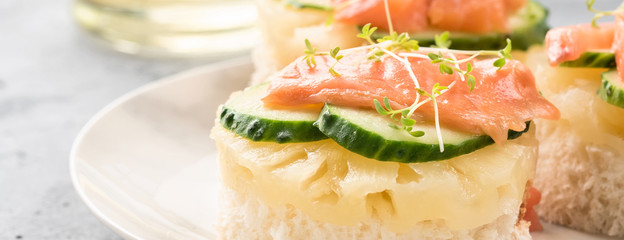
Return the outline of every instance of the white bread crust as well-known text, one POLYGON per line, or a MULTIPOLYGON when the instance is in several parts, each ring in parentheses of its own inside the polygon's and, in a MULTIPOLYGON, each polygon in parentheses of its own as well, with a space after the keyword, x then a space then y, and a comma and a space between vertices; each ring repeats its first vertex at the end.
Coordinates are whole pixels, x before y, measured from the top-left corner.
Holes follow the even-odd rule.
POLYGON ((531 239, 528 229, 529 223, 524 221, 518 222, 518 214, 511 214, 503 215, 493 222, 473 229, 452 231, 445 227, 443 221, 428 221, 418 225, 412 230, 404 234, 397 234, 382 227, 379 220, 373 219, 355 226, 341 226, 328 223, 324 223, 313 220, 300 211, 291 206, 268 207, 256 198, 241 194, 231 189, 223 187, 221 191, 221 212, 219 216, 219 223, 217 227, 219 235, 218 239, 240 240, 255 239, 261 240, 268 239, 276 239, 343 240, 347 239, 370 240, 376 239, 393 240, 424 239, 455 239, 468 240, 477 239, 526 240, 531 239))

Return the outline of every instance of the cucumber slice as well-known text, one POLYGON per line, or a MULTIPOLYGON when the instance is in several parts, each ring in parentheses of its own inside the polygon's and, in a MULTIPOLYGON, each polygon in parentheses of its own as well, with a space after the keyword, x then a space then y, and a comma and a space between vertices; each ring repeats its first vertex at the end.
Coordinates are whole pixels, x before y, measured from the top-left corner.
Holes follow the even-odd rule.
MULTIPOLYGON (((513 32, 508 36, 512 42, 514 50, 526 50, 531 46, 537 44, 542 44, 545 38, 546 34, 550 28, 547 23, 548 11, 545 7, 535 0, 529 0, 524 8, 520 9, 514 16, 510 18, 510 26, 513 32)), ((506 45, 506 43, 501 47, 497 49, 503 48, 506 45)))
POLYGON ((583 53, 578 59, 561 63, 559 66, 565 67, 586 68, 615 68, 616 66, 615 54, 613 52, 609 52, 609 50, 602 51, 591 51, 583 53))
MULTIPOLYGON (((479 34, 450 31, 449 38, 452 42, 450 48, 454 49, 471 50, 493 50, 505 48, 507 38, 512 39, 513 49, 518 50, 527 50, 532 44, 542 44, 549 27, 546 22, 548 11, 545 7, 535 1, 529 0, 525 6, 509 19, 512 30, 510 34, 504 33, 479 34)), ((427 31, 409 34, 412 39, 418 40, 420 46, 428 46, 435 45, 435 35, 445 32, 439 29, 434 31, 427 31)), ((371 37, 378 39, 387 35, 389 33, 377 30, 371 37)))
POLYGON ((602 99, 608 103, 619 107, 624 108, 624 84, 619 77, 617 70, 611 70, 602 74, 602 83, 598 93, 601 99, 602 99))
MULTIPOLYGON (((395 123, 386 116, 379 115, 376 111, 342 107, 326 104, 315 124, 320 130, 339 144, 349 150, 360 155, 382 161, 390 161, 407 163, 418 162, 424 162, 447 159, 469 153, 494 143, 490 136, 484 135, 474 135, 442 128, 441 130, 445 148, 444 152, 440 152, 435 126, 431 124, 416 124, 413 129, 424 131, 425 135, 421 137, 413 137, 403 130, 396 127, 395 123)), ((528 130, 530 122, 527 122, 527 128, 522 132, 509 131, 508 139, 513 139, 518 137, 528 130)))
POLYGON ((262 83, 264 84, 249 88, 232 96, 221 108, 220 113, 220 122, 223 127, 243 137, 256 141, 284 143, 315 141, 328 138, 320 130, 312 125, 318 117, 319 110, 302 110, 298 109, 294 110, 290 109, 286 110, 265 108, 261 99, 265 96, 269 83, 262 83))

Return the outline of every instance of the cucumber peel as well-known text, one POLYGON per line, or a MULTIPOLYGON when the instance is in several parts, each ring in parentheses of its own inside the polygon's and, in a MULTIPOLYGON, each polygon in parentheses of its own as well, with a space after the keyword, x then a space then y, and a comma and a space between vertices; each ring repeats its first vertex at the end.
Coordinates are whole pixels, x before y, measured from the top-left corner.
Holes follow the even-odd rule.
MULTIPOLYGON (((531 45, 538 44, 542 44, 549 27, 546 22, 548 11, 544 6, 533 0, 531 0, 526 3, 525 7, 521 9, 513 16, 509 19, 511 31, 511 33, 497 33, 479 34, 453 31, 449 31, 449 39, 451 43, 450 49, 473 50, 495 50, 504 48, 507 44, 505 39, 509 38, 512 42, 513 48, 517 50, 527 50, 531 45)), ((415 33, 409 33, 411 39, 417 40, 420 46, 430 46, 435 45, 435 35, 443 34, 444 30, 436 30, 432 31, 426 31, 415 33)), ((380 39, 389 34, 383 31, 377 30, 371 37, 374 39, 380 39)))
MULTIPOLYGON (((395 123, 391 121, 389 117, 380 115, 376 111, 335 106, 326 104, 315 124, 321 131, 340 145, 353 152, 366 157, 382 161, 390 161, 408 163, 433 161, 447 159, 472 152, 494 143, 491 137, 484 135, 476 135, 459 132, 448 129, 441 129, 444 142, 444 152, 440 152, 440 148, 434 126, 430 124, 418 124, 413 127, 426 133, 421 137, 414 137, 400 128, 393 127, 395 123)), ((519 137, 529 129, 529 122, 526 129, 520 132, 510 130, 507 138, 512 139, 519 137)))
POLYGON ((615 54, 606 50, 604 51, 591 51, 585 52, 578 58, 574 60, 562 62, 559 66, 563 67, 586 68, 616 68, 616 63, 615 54))
POLYGON ((243 137, 256 141, 284 143, 307 142, 320 140, 328 138, 313 125, 318 115, 318 110, 282 109, 273 109, 265 108, 261 99, 266 93, 269 83, 265 83, 260 85, 246 89, 241 93, 234 95, 222 106, 219 113, 221 126, 243 137))
POLYGON ((602 100, 608 103, 619 107, 624 108, 624 84, 619 77, 616 69, 602 73, 602 81, 599 91, 598 89, 598 94, 602 100))

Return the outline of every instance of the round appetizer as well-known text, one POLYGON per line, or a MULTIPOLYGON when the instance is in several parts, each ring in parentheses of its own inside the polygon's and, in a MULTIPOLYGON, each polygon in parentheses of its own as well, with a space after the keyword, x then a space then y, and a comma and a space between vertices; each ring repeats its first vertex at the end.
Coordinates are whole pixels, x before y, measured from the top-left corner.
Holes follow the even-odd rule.
POLYGON ((220 170, 223 183, 219 233, 222 239, 530 239, 529 226, 540 228, 531 206, 538 202, 539 194, 531 188, 537 156, 537 144, 532 120, 539 118, 554 120, 560 118, 558 109, 538 93, 532 73, 521 62, 511 59, 511 40, 502 49, 485 51, 449 50, 450 38, 448 32, 434 36, 437 48, 423 48, 406 33, 391 32, 379 41, 374 38, 377 28, 366 23, 357 37, 370 45, 346 49, 335 47, 323 53, 305 39, 305 54, 260 84, 235 93, 218 111, 218 122, 211 133, 218 146, 220 170), (522 217, 532 218, 530 223, 522 217))
POLYGON ((556 28, 549 31, 545 41, 545 52, 541 47, 531 50, 527 60, 536 76, 537 83, 543 95, 561 110, 561 119, 557 121, 548 121, 536 120, 537 134, 540 144, 535 186, 542 191, 542 202, 536 209, 541 218, 550 222, 589 232, 624 237, 624 173, 624 84, 622 76, 624 72, 624 12, 620 10, 609 12, 601 12, 593 9, 590 0, 589 9, 601 15, 616 15, 616 23, 585 24, 556 28))

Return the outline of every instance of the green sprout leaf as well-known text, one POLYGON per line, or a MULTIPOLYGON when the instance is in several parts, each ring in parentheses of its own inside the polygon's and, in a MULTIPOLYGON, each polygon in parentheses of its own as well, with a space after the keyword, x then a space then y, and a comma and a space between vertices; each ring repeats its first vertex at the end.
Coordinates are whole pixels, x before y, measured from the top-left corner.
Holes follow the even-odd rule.
POLYGON ((408 131, 409 134, 414 137, 421 137, 425 135, 424 131, 408 131))
POLYGON ((382 107, 380 102, 376 99, 374 99, 374 105, 377 112, 382 115, 388 115, 388 111, 382 107))
POLYGON ((449 74, 453 74, 453 68, 452 68, 449 66, 443 63, 439 65, 440 71, 441 73, 445 73, 451 75, 449 74))
POLYGON ((400 121, 403 126, 412 126, 417 122, 414 119, 410 118, 401 117, 401 120, 400 121))
POLYGON ((383 101, 384 103, 385 108, 389 110, 392 110, 391 105, 390 107, 389 99, 388 97, 384 97, 383 101))
POLYGON ((336 58, 337 55, 340 50, 340 47, 336 47, 332 49, 331 48, 330 55, 332 58, 336 58))
POLYGON ((438 48, 447 49, 451 46, 452 41, 449 40, 449 33, 450 32, 446 31, 441 34, 436 34, 434 38, 435 44, 438 48))
POLYGON ((436 60, 440 58, 440 56, 434 53, 428 53, 427 57, 428 56, 431 60, 436 60))
POLYGON ((332 68, 330 68, 329 71, 332 75, 337 76, 341 76, 341 74, 337 72, 332 68))
POLYGON ((470 63, 471 62, 467 63, 466 67, 466 71, 465 73, 467 74, 471 72, 472 72, 473 68, 472 64, 470 63))
POLYGON ((470 88, 471 93, 474 89, 476 81, 475 77, 472 75, 469 74, 465 75, 467 83, 470 88))
POLYGON ((497 67, 499 71, 503 66, 504 66, 506 62, 505 58, 502 57, 500 58, 495 61, 494 60, 493 66, 497 67))
POLYGON ((359 39, 360 38, 364 39, 371 44, 375 44, 371 37, 373 33, 377 30, 377 27, 372 27, 371 29, 371 24, 369 23, 365 25, 364 25, 361 30, 361 33, 360 33, 356 35, 359 39))
POLYGON ((416 89, 419 94, 424 95, 429 95, 423 90, 418 88, 416 89))
POLYGON ((512 49, 512 43, 510 39, 508 37, 506 40, 507 45, 506 46, 503 50, 503 55, 507 58, 512 59, 512 57, 510 53, 511 53, 512 49))
POLYGON ((306 38, 304 42, 305 42, 306 48, 304 51, 305 57, 303 58, 306 62, 308 66, 308 67, 312 68, 316 67, 316 62, 314 57, 316 54, 316 48, 313 48, 309 40, 306 38))
POLYGON ((340 51, 340 47, 336 47, 332 49, 331 49, 329 53, 331 57, 335 59, 336 60, 329 69, 329 71, 332 75, 337 76, 341 76, 341 74, 337 72, 336 72, 334 68, 339 61, 341 59, 345 56, 341 55, 338 55, 339 51, 340 51))

